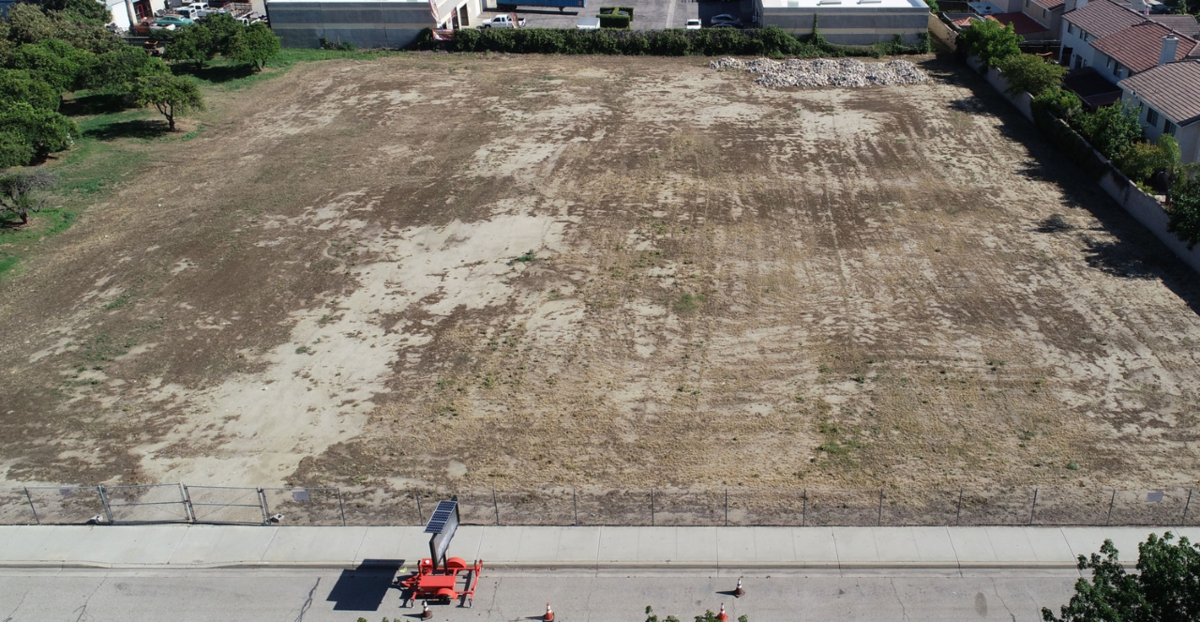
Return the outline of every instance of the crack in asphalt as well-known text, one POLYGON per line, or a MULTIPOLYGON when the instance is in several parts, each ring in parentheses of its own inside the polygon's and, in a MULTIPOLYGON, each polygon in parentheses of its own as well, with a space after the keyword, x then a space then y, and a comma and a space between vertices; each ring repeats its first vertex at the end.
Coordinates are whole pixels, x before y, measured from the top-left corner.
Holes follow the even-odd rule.
POLYGON ((318 577, 314 585, 308 593, 307 598, 303 605, 302 605, 298 614, 294 622, 302 622, 305 615, 312 605, 313 604, 314 594, 320 583, 320 577, 318 577))
POLYGON ((902 619, 906 621, 910 619, 907 613, 905 605, 899 594, 894 582, 894 579, 889 579, 889 585, 892 587, 893 593, 901 607, 902 615, 902 619))
POLYGON ((86 598, 83 605, 75 610, 79 612, 75 622, 82 622, 87 614, 87 608, 91 599, 106 582, 108 577, 106 575, 101 581, 86 598))
POLYGON ((1008 614, 1010 615, 1012 622, 1016 622, 1017 619, 1015 615, 1008 606, 1000 593, 996 584, 995 578, 990 578, 991 582, 993 586, 993 590, 997 598, 998 598, 1008 614))
POLYGON ((19 609, 28 595, 29 591, 27 589, 22 595, 20 600, 14 608, 6 618, 0 622, 13 622, 15 614, 19 609))

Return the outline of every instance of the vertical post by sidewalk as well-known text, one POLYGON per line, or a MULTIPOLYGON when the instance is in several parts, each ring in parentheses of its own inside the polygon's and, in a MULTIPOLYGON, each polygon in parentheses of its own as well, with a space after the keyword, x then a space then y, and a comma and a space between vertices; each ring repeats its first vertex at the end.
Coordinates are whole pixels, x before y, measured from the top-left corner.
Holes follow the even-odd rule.
POLYGON ((340 491, 340 487, 334 487, 338 497, 340 517, 341 517, 342 526, 346 526, 346 522, 344 510, 344 505, 343 498, 340 491))
POLYGON ((268 502, 263 488, 256 488, 263 516, 263 525, 268 525, 270 518, 269 504, 268 502))
POLYGON ((414 498, 416 502, 416 506, 418 511, 419 522, 418 525, 424 524, 423 514, 420 501, 419 491, 414 492, 414 498))
POLYGON ((963 494, 963 490, 964 489, 960 488, 960 493, 958 497, 958 501, 956 515, 956 520, 955 525, 958 526, 960 525, 961 513, 963 494))
POLYGON ((807 489, 804 489, 802 496, 802 527, 806 525, 807 503, 807 489))
POLYGON ((884 496, 884 490, 880 488, 879 496, 878 513, 877 522, 877 526, 882 526, 882 508, 884 496))
POLYGON ((574 525, 577 526, 579 525, 578 513, 577 498, 577 493, 575 488, 573 487, 572 491, 572 495, 574 516, 574 525))
POLYGON ((194 507, 190 498, 190 491, 187 486, 180 483, 181 492, 184 500, 185 508, 186 518, 189 523, 196 523, 196 517, 194 507))
POLYGON ((498 509, 498 505, 497 494, 494 485, 492 487, 493 497, 493 501, 495 516, 495 523, 498 527, 500 524, 500 517, 498 509))
POLYGON ((724 526, 728 526, 728 513, 729 509, 728 496, 728 490, 729 489, 725 488, 724 495, 724 506, 725 504, 724 513, 724 526))
POLYGON ((1110 501, 1110 506, 1107 514, 1105 526, 1110 526, 1111 521, 1111 517, 1115 502, 1116 489, 1113 489, 1112 494, 1110 501))
POLYGON ((1186 525, 1186 519, 1193 493, 1193 489, 1189 489, 1189 493, 1182 516, 1180 525, 1181 527, 1186 525))
POLYGON ((1029 522, 1029 525, 1033 525, 1036 512, 1036 505, 1039 491, 1035 487, 1032 504, 1031 510, 1031 514, 1029 522))
POLYGON ((35 519, 35 523, 40 526, 40 519, 36 511, 36 508, 32 500, 31 496, 29 492, 28 487, 23 487, 32 512, 35 519))
POLYGON ((110 505, 105 491, 104 486, 96 486, 105 513, 108 524, 113 524, 113 517, 110 505))
POLYGON ((655 498, 655 490, 656 489, 652 488, 650 494, 651 525, 654 526, 655 524, 655 506, 654 502, 655 498))

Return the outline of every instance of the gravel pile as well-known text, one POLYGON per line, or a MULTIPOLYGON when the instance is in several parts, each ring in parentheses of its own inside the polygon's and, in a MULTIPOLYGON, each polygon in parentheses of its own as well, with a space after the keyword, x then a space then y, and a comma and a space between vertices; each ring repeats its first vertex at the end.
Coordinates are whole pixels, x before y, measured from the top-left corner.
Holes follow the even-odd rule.
POLYGON ((781 62, 765 58, 744 62, 733 58, 725 57, 710 62, 710 68, 717 70, 737 70, 758 74, 755 83, 772 88, 791 87, 821 87, 828 86, 851 87, 862 87, 874 85, 914 84, 923 82, 927 79, 926 75, 910 62, 903 60, 894 60, 884 63, 865 63, 855 59, 818 59, 814 60, 790 59, 781 62))

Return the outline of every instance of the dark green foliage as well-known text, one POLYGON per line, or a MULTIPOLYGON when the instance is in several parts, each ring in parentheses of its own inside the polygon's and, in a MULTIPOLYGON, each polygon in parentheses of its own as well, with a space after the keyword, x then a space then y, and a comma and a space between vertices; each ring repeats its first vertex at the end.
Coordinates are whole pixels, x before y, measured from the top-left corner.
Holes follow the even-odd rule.
POLYGON ((1069 120, 1082 111, 1082 103, 1078 96, 1071 92, 1060 88, 1051 88, 1035 96, 1030 104, 1036 116, 1038 111, 1049 112, 1060 119, 1069 120))
POLYGON ((73 121, 53 110, 38 109, 25 102, 3 104, 0 108, 0 130, 9 135, 4 142, 14 142, 23 145, 16 156, 5 153, 0 154, 0 166, 26 165, 33 157, 44 157, 50 153, 66 149, 79 134, 78 130, 73 121))
POLYGON ((25 102, 38 109, 57 111, 61 101, 61 94, 44 81, 36 79, 26 70, 0 69, 0 105, 10 104, 18 102, 25 102))
POLYGON ((281 48, 279 39, 266 24, 260 22, 243 29, 235 35, 231 43, 230 56, 236 60, 252 64, 258 70, 264 68, 268 60, 279 54, 281 48))
POLYGON ((926 4, 929 6, 932 13, 939 14, 941 13, 940 8, 936 0, 925 0, 926 4))
POLYGON ((1067 72, 1066 68, 1054 63, 1047 62, 1038 56, 1029 54, 1016 54, 1003 59, 997 64, 1009 86, 1006 92, 1011 95, 1017 95, 1025 91, 1035 97, 1047 91, 1061 89, 1063 78, 1067 72))
POLYGON ((215 38, 213 32, 200 23, 179 28, 173 32, 171 39, 167 44, 163 56, 164 60, 175 62, 191 62, 201 69, 206 61, 213 59, 219 50, 217 46, 219 42, 215 38))
POLYGON ((639 31, 556 29, 531 28, 527 29, 464 29, 456 32, 454 40, 446 42, 433 41, 430 29, 423 31, 416 44, 420 49, 442 49, 453 52, 486 52, 562 54, 647 55, 679 56, 688 55, 753 55, 811 57, 846 56, 864 56, 879 57, 885 54, 902 54, 923 53, 927 49, 925 41, 915 46, 906 46, 893 43, 870 46, 839 46, 831 44, 818 37, 797 38, 777 28, 739 30, 725 29, 639 31))
POLYGON ((598 16, 601 28, 614 29, 629 29, 631 26, 631 20, 630 16, 624 15, 600 13, 598 16))
POLYGON ((1076 592, 1068 605, 1061 607, 1061 617, 1057 617, 1047 608, 1041 609, 1045 622, 1175 622, 1200 619, 1200 545, 1193 545, 1185 537, 1172 544, 1173 536, 1169 531, 1161 539, 1151 533, 1145 543, 1139 543, 1138 574, 1127 574, 1118 558, 1118 553, 1111 540, 1106 540, 1098 553, 1089 557, 1079 556, 1078 569, 1092 571, 1091 581, 1081 578, 1075 583, 1076 592))
POLYGON ((20 166, 29 163, 35 156, 34 150, 14 128, 2 127, 0 131, 0 167, 20 166))
POLYGON ((337 41, 331 41, 324 37, 320 37, 319 42, 320 48, 324 50, 341 51, 345 51, 352 52, 357 50, 357 46, 353 43, 337 41))
POLYGON ((60 40, 50 39, 33 44, 20 45, 13 54, 10 64, 10 68, 24 70, 34 78, 45 82, 59 93, 74 90, 83 70, 91 64, 93 57, 91 53, 74 47, 60 40))
POLYGON ((1181 154, 1178 144, 1172 136, 1164 134, 1159 137, 1157 144, 1141 141, 1134 142, 1121 156, 1115 163, 1124 175, 1133 181, 1139 183, 1146 183, 1157 171, 1166 171, 1170 174, 1179 163, 1181 154))
POLYGON ((1191 249, 1200 241, 1200 176, 1193 170, 1190 174, 1184 173, 1175 182, 1168 193, 1168 231, 1172 232, 1191 249))
POLYGON ((46 12, 62 12, 73 19, 95 23, 103 26, 112 20, 108 11, 103 3, 92 0, 25 0, 29 3, 42 9, 46 12))
POLYGON ((103 22, 99 23, 80 18, 72 12, 45 12, 34 5, 19 3, 11 6, 7 18, 7 28, 6 39, 17 44, 28 44, 53 39, 60 40, 80 49, 97 54, 116 49, 125 45, 123 41, 105 28, 103 22))
POLYGON ((196 26, 208 31, 209 35, 210 45, 214 53, 226 55, 230 54, 236 38, 246 30, 246 26, 236 20, 231 14, 219 13, 210 15, 200 22, 196 26))
POLYGON ((140 106, 154 105, 167 119, 170 131, 174 131, 176 116, 189 112, 206 109, 203 98, 196 83, 190 79, 169 74, 158 74, 138 78, 132 93, 134 100, 140 106))
POLYGON ((960 39, 966 50, 968 55, 977 57, 986 65, 990 67, 997 67, 1000 62, 1009 57, 1020 54, 1019 44, 1025 40, 1022 36, 1015 34, 1012 24, 1001 26, 999 22, 989 19, 984 19, 973 22, 969 28, 963 30, 960 39))
POLYGON ((163 61, 148 54, 139 47, 125 46, 117 50, 98 55, 86 71, 82 81, 82 87, 97 91, 120 94, 130 93, 139 77, 170 72, 163 61))
POLYGON ((1117 104, 1098 109, 1095 113, 1082 113, 1072 118, 1071 125, 1081 134, 1102 154, 1112 162, 1118 162, 1122 156, 1134 143, 1143 139, 1143 130, 1138 119, 1138 108, 1117 104))

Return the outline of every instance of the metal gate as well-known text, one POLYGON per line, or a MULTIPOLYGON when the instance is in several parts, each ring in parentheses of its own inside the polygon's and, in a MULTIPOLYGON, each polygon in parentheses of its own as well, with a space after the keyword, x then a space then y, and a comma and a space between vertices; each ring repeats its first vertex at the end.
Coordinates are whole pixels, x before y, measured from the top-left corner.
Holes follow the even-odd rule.
POLYGON ((136 485, 104 486, 100 487, 101 498, 110 522, 114 524, 127 524, 191 522, 192 518, 182 484, 161 484, 159 485, 136 485))
POLYGON ((100 516, 107 520, 108 514, 103 502, 103 495, 99 486, 63 486, 59 487, 24 487, 25 498, 36 524, 81 524, 89 522, 96 516, 100 516))
POLYGON ((184 485, 185 497, 190 508, 193 522, 197 523, 220 524, 258 525, 267 523, 268 517, 262 489, 212 486, 188 486, 184 485))

